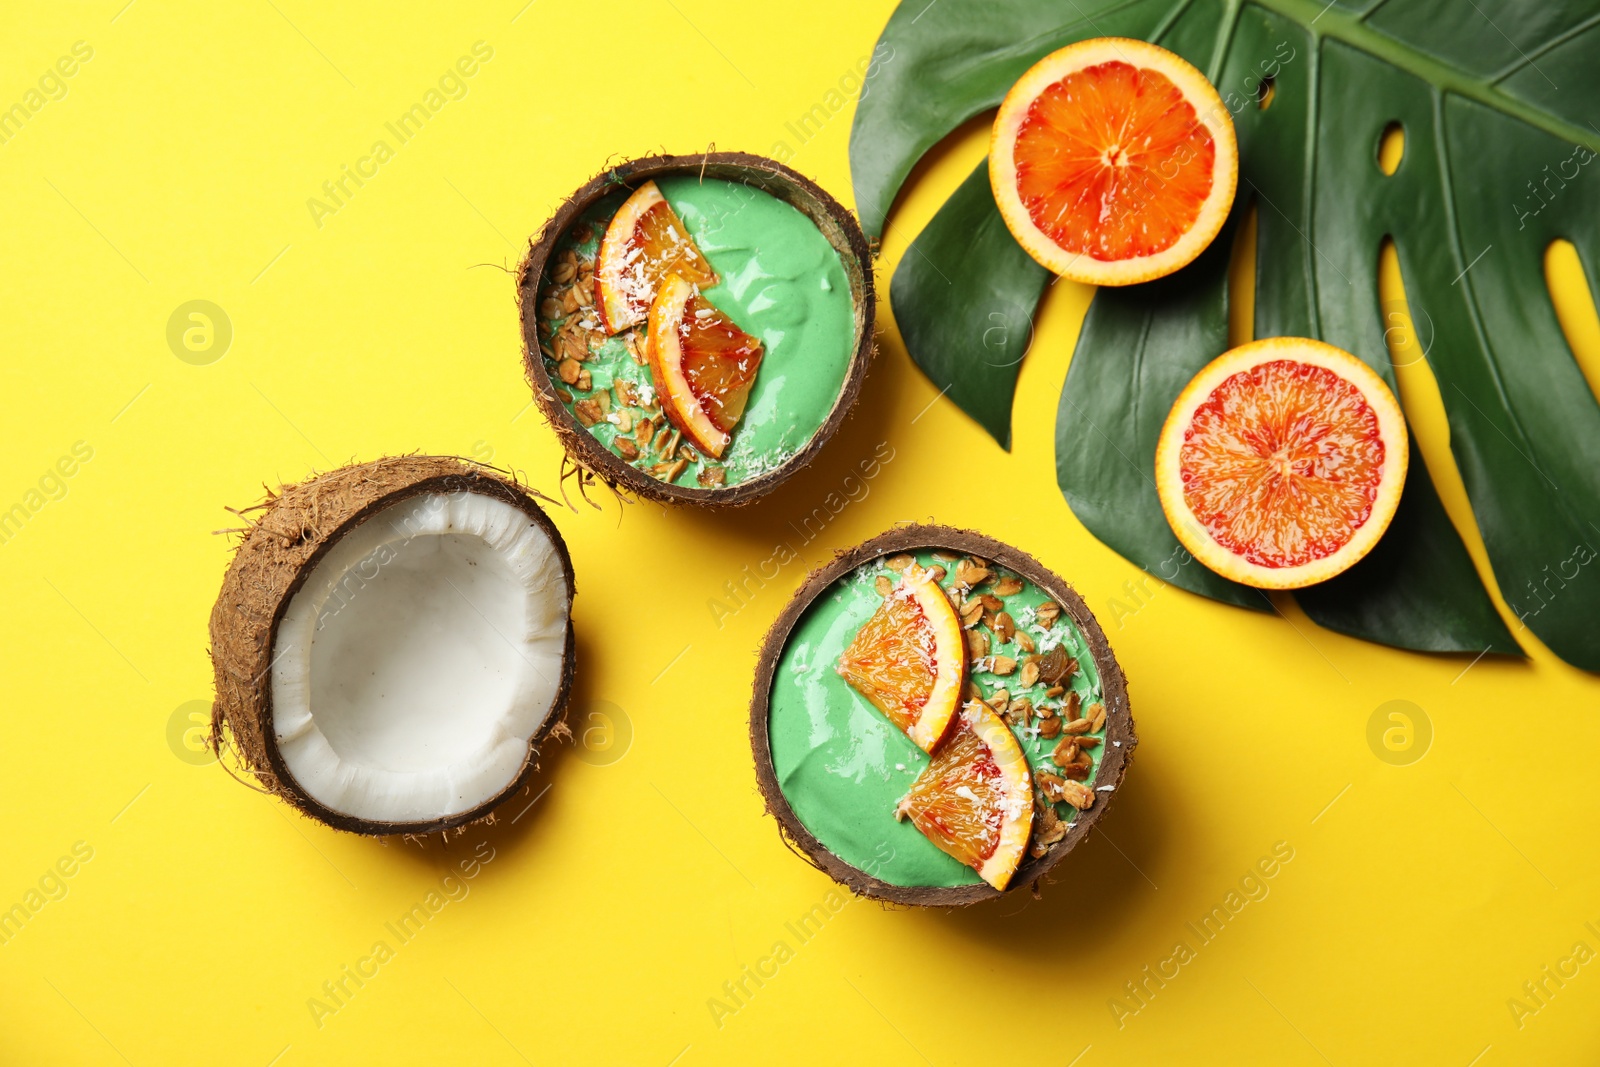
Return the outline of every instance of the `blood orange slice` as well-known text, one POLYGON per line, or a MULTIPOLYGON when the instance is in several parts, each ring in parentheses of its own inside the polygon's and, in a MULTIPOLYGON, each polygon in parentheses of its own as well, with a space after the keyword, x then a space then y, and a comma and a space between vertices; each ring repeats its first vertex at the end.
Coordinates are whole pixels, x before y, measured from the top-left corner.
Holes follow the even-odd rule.
POLYGON ((924 750, 931 752, 946 732, 966 683, 966 648, 959 617, 931 571, 912 565, 841 655, 837 669, 840 675, 924 750))
POLYGON ((665 415, 697 448, 720 459, 744 410, 763 355, 762 342, 739 329, 726 315, 699 295, 696 286, 681 275, 669 274, 662 282, 649 311, 647 357, 665 415))
POLYGON ((1035 260, 1059 275, 1090 284, 1123 285, 1159 278, 1191 262, 1215 237, 1229 213, 1237 182, 1237 146, 1231 115, 1213 87, 1198 70, 1173 53, 1145 42, 1122 38, 1096 38, 1063 48, 1043 58, 1022 76, 1003 99, 991 133, 990 176, 995 200, 1010 231, 1035 260))
POLYGON ((710 286, 719 280, 654 181, 648 181, 632 194, 613 217, 600 243, 595 266, 595 302, 605 333, 614 334, 644 321, 662 280, 673 272, 695 285, 710 286))
POLYGON ((995 889, 1005 890, 1020 861, 1033 824, 1032 780, 1023 751, 1011 731, 988 706, 973 700, 962 709, 952 736, 934 752, 930 764, 895 810, 897 819, 909 817, 917 828, 943 851, 972 868, 995 889))
POLYGON ((1398 505, 1408 465, 1408 436, 1401 408, 1384 381, 1356 356, 1319 341, 1301 338, 1278 338, 1254 342, 1229 351, 1204 367, 1181 393, 1161 430, 1156 453, 1156 482, 1163 509, 1177 537, 1194 557, 1224 577, 1261 588, 1299 588, 1334 577, 1365 556, 1385 531, 1398 505))

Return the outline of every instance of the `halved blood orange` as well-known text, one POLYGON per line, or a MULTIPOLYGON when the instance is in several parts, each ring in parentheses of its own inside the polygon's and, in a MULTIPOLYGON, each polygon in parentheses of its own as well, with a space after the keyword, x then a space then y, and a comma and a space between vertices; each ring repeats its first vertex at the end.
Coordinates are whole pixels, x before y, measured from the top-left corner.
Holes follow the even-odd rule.
POLYGON ((1156 453, 1156 482, 1163 510, 1183 546, 1210 569, 1237 582, 1268 589, 1299 588, 1331 578, 1365 557, 1387 528, 1398 505, 1408 465, 1408 435, 1401 407, 1383 379, 1356 356, 1318 340, 1274 337, 1229 350, 1201 370, 1181 393, 1161 430, 1156 453))
POLYGON ((1125 285, 1162 277, 1189 263, 1213 240, 1229 213, 1237 183, 1237 145, 1230 112, 1202 73, 1175 54, 1146 42, 1123 38, 1096 38, 1065 47, 1041 59, 1016 82, 1000 106, 991 135, 990 176, 996 203, 1010 231, 1035 260, 1059 275, 1090 284, 1125 285))
POLYGON ((762 342, 739 329, 732 320, 702 297, 694 284, 683 276, 671 273, 664 279, 649 310, 646 355, 665 415, 700 450, 719 459, 731 440, 731 432, 743 414, 763 353, 762 342))
POLYGON ((896 809, 896 818, 910 818, 920 831, 944 852, 974 869, 994 888, 1004 890, 1020 862, 1033 824, 1032 780, 1027 761, 1014 735, 993 710, 981 702, 971 701, 963 707, 951 737, 933 753, 931 762, 896 809))
POLYGON ((663 279, 674 272, 695 285, 710 286, 719 280, 654 181, 647 181, 626 200, 607 227, 598 251, 595 270, 595 303, 605 332, 612 335, 643 321, 663 279))
POLYGON ((925 751, 932 751, 946 732, 966 684, 966 648, 959 617, 931 570, 912 565, 840 656, 837 672, 925 751))

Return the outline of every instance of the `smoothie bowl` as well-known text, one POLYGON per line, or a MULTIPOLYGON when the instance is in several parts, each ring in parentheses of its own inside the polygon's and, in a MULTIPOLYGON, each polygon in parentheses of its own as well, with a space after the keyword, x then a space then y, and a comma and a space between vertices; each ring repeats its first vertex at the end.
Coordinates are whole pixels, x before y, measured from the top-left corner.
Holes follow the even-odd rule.
POLYGON ((855 218, 817 185, 773 160, 746 153, 640 158, 609 169, 578 189, 535 238, 518 274, 525 371, 539 405, 577 467, 617 488, 657 501, 718 506, 745 503, 769 491, 811 461, 850 411, 872 355, 875 302, 868 246, 855 218))
POLYGON ((940 526, 906 526, 868 540, 810 576, 769 632, 757 669, 749 723, 759 788, 784 834, 813 864, 856 894, 897 903, 933 906, 965 905, 1000 896, 1018 886, 1038 886, 1051 868, 1086 836, 1119 790, 1137 742, 1123 675, 1094 617, 1071 587, 1027 555, 982 535, 940 526))

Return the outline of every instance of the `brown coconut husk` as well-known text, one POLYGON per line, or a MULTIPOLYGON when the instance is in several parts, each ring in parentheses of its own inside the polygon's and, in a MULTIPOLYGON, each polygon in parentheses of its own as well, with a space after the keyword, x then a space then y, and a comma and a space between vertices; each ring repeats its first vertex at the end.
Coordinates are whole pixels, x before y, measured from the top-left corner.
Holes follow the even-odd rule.
POLYGON ((934 525, 907 525, 889 531, 839 554, 829 563, 812 572, 768 632, 760 653, 752 695, 749 730, 758 786, 788 845, 854 894, 897 904, 938 907, 963 906, 1004 896, 1030 885, 1037 895, 1051 869, 1088 836, 1118 793, 1137 744, 1125 676, 1094 616, 1075 589, 1028 554, 975 532, 934 525), (774 675, 793 628, 815 600, 851 571, 882 556, 925 550, 944 550, 989 560, 1029 580, 1054 599, 1082 633, 1100 677, 1108 723, 1103 757, 1095 782, 1094 806, 1077 814, 1073 827, 1041 857, 1026 856, 1003 893, 986 884, 952 887, 911 887, 889 884, 833 855, 800 821, 784 796, 772 760, 769 731, 769 704, 774 675), (1117 788, 1100 793, 1105 784, 1117 788))
POLYGON ((575 591, 571 559, 560 533, 534 500, 536 492, 505 473, 454 457, 404 456, 341 468, 270 493, 262 503, 238 514, 254 517, 231 562, 210 618, 211 656, 216 686, 209 743, 218 756, 230 755, 263 789, 313 818, 341 830, 368 835, 433 834, 485 819, 498 804, 521 790, 538 767, 539 745, 565 719, 574 673, 575 648, 570 620, 570 600, 575 591), (285 766, 276 744, 269 683, 276 632, 287 606, 320 559, 341 538, 375 514, 396 503, 424 493, 463 491, 493 496, 520 509, 549 535, 557 550, 569 596, 569 622, 561 678, 554 705, 530 743, 528 755, 518 775, 502 792, 471 811, 429 822, 394 823, 363 820, 328 808, 306 794, 285 766))
POLYGON ((856 402, 873 355, 876 301, 870 248, 855 216, 811 180, 770 158, 747 153, 710 151, 693 155, 660 155, 630 160, 603 171, 577 190, 530 241, 529 249, 517 270, 517 297, 523 332, 523 367, 541 411, 573 461, 613 488, 660 503, 723 507, 746 504, 766 494, 812 462, 828 440, 837 432, 856 402), (651 179, 679 174, 746 183, 796 207, 816 225, 839 255, 850 286, 853 305, 855 346, 843 386, 828 416, 813 438, 781 467, 736 485, 702 488, 665 483, 636 468, 608 449, 583 426, 562 402, 539 351, 537 311, 540 291, 546 283, 545 270, 557 240, 588 207, 619 188, 633 189, 651 179))

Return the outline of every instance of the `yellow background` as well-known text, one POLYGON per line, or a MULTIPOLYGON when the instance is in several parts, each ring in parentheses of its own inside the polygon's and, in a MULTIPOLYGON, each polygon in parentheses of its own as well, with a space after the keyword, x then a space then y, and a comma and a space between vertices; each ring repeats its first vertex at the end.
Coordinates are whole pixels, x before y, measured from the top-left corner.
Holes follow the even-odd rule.
MULTIPOLYGON (((106 2, 13 9, 0 44, 0 103, 10 104, 80 39, 95 54, 0 152, 0 196, 5 204, 1 509, 20 501, 78 440, 94 455, 0 552, 6 722, 0 753, 0 908, 20 901, 79 840, 94 854, 0 951, 0 1061, 9 1064, 803 1063, 838 1057, 881 1063, 1585 1063, 1600 1055, 1600 962, 1587 964, 1519 1027, 1507 1003, 1581 942, 1600 951, 1600 851, 1593 847, 1600 684, 1532 645, 1529 663, 1400 653, 1316 629, 1285 600, 1287 619, 1232 610, 1159 585, 1128 599, 1139 571, 1088 536, 1063 503, 1053 479, 1054 409, 1089 290, 1062 282, 1045 302, 1018 393, 1015 452, 1005 455, 912 368, 890 322, 857 414, 814 467, 772 499, 730 517, 613 501, 554 513, 575 557, 581 666, 575 717, 591 748, 560 747, 498 827, 427 846, 343 836, 293 815, 167 739, 177 709, 210 696, 206 618, 230 552, 228 506, 328 466, 411 450, 464 454, 516 469, 554 494, 560 455, 522 380, 510 266, 556 204, 608 160, 660 150, 793 148, 793 164, 849 203, 849 104, 806 143, 788 128, 869 56, 890 2, 733 5, 700 0, 456 5, 449 15, 389 4, 358 11, 287 0, 222 5, 106 2), (718 628, 708 602, 775 548, 884 439, 895 458, 802 554, 807 565, 903 519, 968 525, 1027 549, 1072 581, 1102 618, 1128 673, 1142 745, 1115 809, 1045 890, 952 915, 849 903, 803 945, 785 927, 826 899, 832 884, 785 850, 755 790, 744 722, 754 650, 806 567, 789 565, 718 628), (376 140, 480 39, 495 50, 455 99, 319 229, 305 203, 376 140), (1118 1019, 1108 1002, 1155 964, 1281 840, 1295 857, 1138 1012, 1118 1019), (335 1012, 317 1020, 308 1004, 477 847, 495 858, 335 1012), (235 335, 224 358, 203 367, 179 361, 165 340, 172 310, 197 298, 225 308, 235 335), (1421 761, 1391 766, 1368 747, 1367 720, 1388 700, 1414 702, 1435 736, 1421 761), (782 940, 795 956, 719 1022, 707 1004, 782 940), (591 713, 605 703, 631 743, 610 745, 591 713)), ((978 122, 937 152, 893 217, 879 278, 984 151, 978 122)), ((1405 397, 1458 524, 1470 524, 1426 371, 1407 373, 1405 397)))

